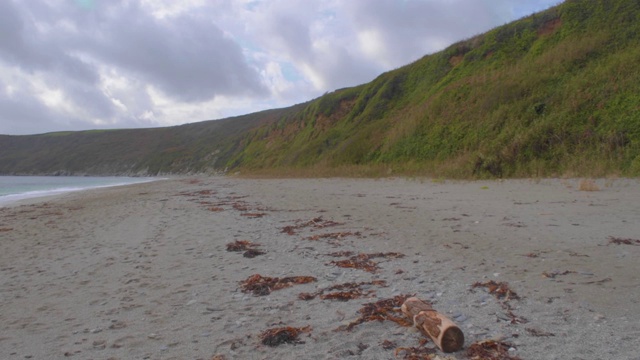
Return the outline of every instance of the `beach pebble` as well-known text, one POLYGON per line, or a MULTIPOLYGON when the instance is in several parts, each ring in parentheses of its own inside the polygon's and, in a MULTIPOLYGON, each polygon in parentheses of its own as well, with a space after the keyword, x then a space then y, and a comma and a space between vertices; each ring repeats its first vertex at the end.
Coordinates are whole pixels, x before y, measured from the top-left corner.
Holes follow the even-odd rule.
POLYGON ((605 319, 606 317, 602 314, 598 313, 593 316, 593 317, 596 322, 599 322, 605 319))
POLYGON ((454 320, 458 322, 464 322, 468 320, 468 317, 465 315, 463 314, 461 314, 457 316, 454 316, 454 320))

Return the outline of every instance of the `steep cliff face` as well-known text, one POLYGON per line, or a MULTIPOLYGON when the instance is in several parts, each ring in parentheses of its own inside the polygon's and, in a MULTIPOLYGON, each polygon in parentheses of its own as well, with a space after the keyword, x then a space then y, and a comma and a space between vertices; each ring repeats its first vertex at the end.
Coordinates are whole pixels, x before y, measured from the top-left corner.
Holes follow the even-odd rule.
POLYGON ((640 69, 640 2, 624 0, 568 0, 560 5, 455 44, 438 53, 429 55, 407 66, 382 74, 370 83, 335 91, 304 104, 218 121, 211 121, 170 128, 48 134, 22 137, 0 137, 0 174, 21 173, 161 174, 167 173, 209 172, 228 168, 284 174, 312 169, 340 175, 340 169, 378 169, 379 174, 397 173, 460 177, 512 177, 574 175, 640 175, 640 69))

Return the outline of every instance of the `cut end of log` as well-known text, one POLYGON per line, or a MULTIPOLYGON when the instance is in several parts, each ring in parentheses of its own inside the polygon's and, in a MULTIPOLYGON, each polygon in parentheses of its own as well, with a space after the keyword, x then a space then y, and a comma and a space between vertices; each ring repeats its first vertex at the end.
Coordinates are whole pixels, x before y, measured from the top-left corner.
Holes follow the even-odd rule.
POLYGON ((457 326, 453 326, 446 329, 442 335, 441 342, 441 348, 443 352, 448 353, 456 352, 462 348, 464 344, 464 335, 461 329, 457 326))

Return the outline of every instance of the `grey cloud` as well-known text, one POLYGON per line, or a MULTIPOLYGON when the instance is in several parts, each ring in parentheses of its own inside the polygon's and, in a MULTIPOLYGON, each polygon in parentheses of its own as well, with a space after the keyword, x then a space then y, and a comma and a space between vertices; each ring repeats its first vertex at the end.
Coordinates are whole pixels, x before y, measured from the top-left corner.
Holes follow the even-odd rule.
POLYGON ((274 36, 293 58, 308 60, 312 56, 311 39, 309 33, 308 24, 305 24, 297 18, 292 15, 273 14, 272 16, 269 16, 268 30, 271 36, 274 36))
POLYGON ((405 64, 409 61, 440 49, 443 44, 449 44, 485 31, 502 23, 507 15, 499 10, 508 8, 503 0, 469 1, 465 0, 439 1, 409 0, 402 2, 402 6, 398 6, 398 2, 394 0, 367 1, 363 0, 354 0, 349 2, 347 6, 348 12, 355 26, 360 30, 372 29, 379 30, 388 51, 388 57, 396 67, 405 64))
POLYGON ((94 85, 99 79, 96 69, 91 65, 69 54, 64 44, 51 40, 51 34, 43 33, 36 28, 35 22, 25 22, 26 18, 31 18, 29 9, 19 9, 10 1, 0 1, 0 29, 1 33, 0 40, 0 58, 10 65, 18 67, 27 72, 40 71, 52 71, 59 72, 67 77, 94 85))
POLYGON ((199 101, 208 100, 218 95, 248 95, 259 96, 266 95, 267 91, 261 82, 258 72, 247 64, 241 48, 224 34, 205 14, 213 9, 201 9, 201 13, 196 12, 171 18, 155 19, 134 3, 129 3, 125 6, 111 9, 109 15, 98 19, 99 23, 95 25, 95 34, 83 38, 81 50, 107 63, 126 70, 130 76, 143 79, 159 88, 168 96, 184 101, 199 101))
POLYGON ((343 40, 353 36, 340 21, 325 24, 328 28, 322 33, 313 33, 311 28, 318 16, 318 12, 322 13, 321 1, 313 1, 305 2, 303 7, 296 1, 281 1, 277 2, 264 2, 254 13, 260 23, 258 27, 259 32, 252 35, 260 39, 262 43, 271 44, 270 51, 285 57, 298 68, 301 73, 303 68, 310 69, 321 78, 323 85, 323 91, 359 84, 370 80, 382 70, 362 55, 358 50, 353 48, 353 42, 343 40), (333 41, 339 37, 342 41, 333 41))
MULTIPOLYGON (((0 93, 0 109, 2 109, 0 124, 0 134, 29 134, 37 132, 39 133, 70 129, 74 126, 69 126, 74 120, 64 117, 42 103, 37 98, 26 92, 19 92, 10 97, 0 93)), ((1 82, 0 85, 4 86, 1 82)))

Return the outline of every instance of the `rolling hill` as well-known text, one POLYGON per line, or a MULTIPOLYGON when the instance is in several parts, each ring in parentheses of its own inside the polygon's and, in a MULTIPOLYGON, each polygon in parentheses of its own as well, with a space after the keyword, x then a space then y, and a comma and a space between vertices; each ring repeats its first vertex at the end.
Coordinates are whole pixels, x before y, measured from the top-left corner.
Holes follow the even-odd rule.
POLYGON ((168 128, 79 132, 0 137, 0 174, 152 174, 207 172, 229 168, 259 174, 308 176, 412 174, 462 178, 502 177, 640 175, 640 0, 568 0, 560 5, 454 44, 440 52, 426 56, 408 65, 383 74, 370 83, 335 91, 307 103, 218 121, 209 121, 168 128))

